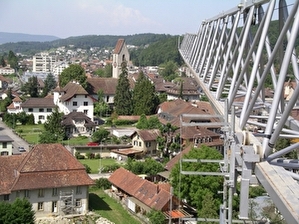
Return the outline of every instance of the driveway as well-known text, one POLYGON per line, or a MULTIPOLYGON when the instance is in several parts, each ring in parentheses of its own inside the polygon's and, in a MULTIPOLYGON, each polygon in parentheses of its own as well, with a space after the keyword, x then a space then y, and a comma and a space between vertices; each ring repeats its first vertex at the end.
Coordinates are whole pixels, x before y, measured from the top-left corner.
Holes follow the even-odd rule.
POLYGON ((12 131, 12 129, 6 126, 4 122, 1 119, 0 122, 0 135, 6 135, 13 139, 13 154, 19 154, 18 148, 19 146, 23 146, 26 150, 27 152, 29 149, 29 144, 24 140, 12 131))

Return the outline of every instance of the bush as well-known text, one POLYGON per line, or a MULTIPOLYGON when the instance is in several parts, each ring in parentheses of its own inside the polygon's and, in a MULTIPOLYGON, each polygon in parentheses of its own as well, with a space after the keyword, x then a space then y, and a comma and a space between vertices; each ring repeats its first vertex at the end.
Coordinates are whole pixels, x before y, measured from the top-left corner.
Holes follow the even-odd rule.
POLYGON ((109 189, 111 187, 111 183, 109 182, 107 178, 99 178, 101 179, 97 179, 95 182, 96 187, 104 189, 109 189))
POLYGON ((77 152, 75 154, 76 159, 85 159, 85 156, 80 154, 81 153, 77 152))
POLYGON ((90 159, 94 159, 95 158, 95 154, 90 152, 87 152, 86 155, 87 158, 90 159))
POLYGON ((94 158, 96 159, 100 159, 101 157, 99 153, 97 153, 94 158))
POLYGON ((118 126, 131 125, 137 123, 137 121, 135 120, 131 121, 133 120, 114 120, 113 123, 114 125, 118 126))
POLYGON ((91 173, 91 169, 87 164, 83 164, 85 168, 85 169, 88 174, 91 173))
POLYGON ((112 165, 108 165, 104 167, 103 166, 102 172, 106 173, 111 172, 113 172, 119 168, 120 168, 120 165, 118 164, 114 164, 112 165))

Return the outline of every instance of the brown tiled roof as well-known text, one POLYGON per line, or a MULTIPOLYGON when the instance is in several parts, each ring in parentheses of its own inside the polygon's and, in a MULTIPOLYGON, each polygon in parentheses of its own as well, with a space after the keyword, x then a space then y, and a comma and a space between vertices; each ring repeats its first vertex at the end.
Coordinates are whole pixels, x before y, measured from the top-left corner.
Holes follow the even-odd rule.
POLYGON ((54 103, 52 98, 29 98, 23 103, 21 105, 22 108, 54 108, 56 107, 54 103))
POLYGON ((119 54, 120 53, 123 46, 125 42, 125 40, 123 39, 119 39, 116 44, 114 51, 114 54, 119 54))
POLYGON ((160 130, 156 129, 151 129, 147 130, 138 130, 136 131, 137 133, 143 141, 152 141, 157 139, 157 137, 161 135, 160 132, 160 130))
POLYGON ((6 194, 10 194, 12 186, 17 175, 17 168, 21 163, 25 156, 25 154, 20 154, 22 155, 6 156, 0 156, 0 177, 1 175, 0 182, 0 195, 6 194))
POLYGON ((90 185, 94 184, 93 180, 89 177, 85 170, 85 167, 79 162, 76 159, 67 149, 60 144, 40 144, 35 146, 32 150, 19 156, 4 156, 0 157, 0 172, 1 176, 0 181, 0 194, 10 193, 12 191, 30 189, 50 188, 74 186, 90 185))
POLYGON ((87 90, 91 95, 97 95, 99 90, 102 90, 104 94, 109 95, 115 95, 116 89, 116 87, 118 83, 118 79, 114 78, 87 78, 88 87, 87 90))
POLYGON ((17 96, 11 101, 16 102, 22 102, 22 100, 17 96))
POLYGON ((93 122, 92 122, 90 118, 82 112, 78 112, 74 111, 68 114, 69 115, 64 115, 62 121, 62 125, 65 126, 75 126, 74 122, 72 121, 82 120, 86 121, 85 122, 84 126, 87 127, 93 127, 97 125, 93 122))
POLYGON ((65 94, 61 96, 60 100, 63 101, 67 101, 72 98, 76 95, 88 95, 88 93, 80 84, 72 82, 69 82, 63 89, 63 90, 65 93, 65 94))
POLYGON ((148 206, 153 209, 162 210, 165 206, 169 202, 170 196, 169 192, 155 184, 147 180, 141 178, 127 170, 123 168, 119 168, 109 177, 109 181, 115 186, 119 188, 123 191, 132 196, 144 204, 148 206))

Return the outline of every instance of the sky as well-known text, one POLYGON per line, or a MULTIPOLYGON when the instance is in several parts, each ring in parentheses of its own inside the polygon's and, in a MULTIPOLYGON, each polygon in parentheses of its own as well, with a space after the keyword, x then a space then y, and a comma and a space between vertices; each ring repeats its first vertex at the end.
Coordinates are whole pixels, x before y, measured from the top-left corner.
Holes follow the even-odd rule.
POLYGON ((145 33, 180 35, 187 33, 197 33, 203 20, 208 19, 237 6, 242 0, 25 0, 0 0, 0 32, 19 33, 45 35, 51 35, 61 38, 65 38, 73 36, 92 35, 131 35, 145 33))

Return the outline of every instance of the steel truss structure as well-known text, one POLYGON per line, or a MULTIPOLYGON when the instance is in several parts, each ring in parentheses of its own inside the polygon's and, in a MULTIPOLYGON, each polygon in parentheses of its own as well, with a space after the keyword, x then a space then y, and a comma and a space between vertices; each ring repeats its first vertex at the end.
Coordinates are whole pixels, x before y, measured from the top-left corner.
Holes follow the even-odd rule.
MULTIPOLYGON (((299 176, 295 171, 299 169, 298 161, 283 159, 281 157, 298 148, 299 142, 276 152, 274 146, 279 138, 299 139, 299 124, 290 115, 292 111, 298 104, 299 92, 299 75, 297 49, 298 43, 299 15, 299 0, 289 2, 285 0, 243 0, 238 6, 207 20, 203 21, 197 34, 185 34, 179 45, 179 51, 187 66, 188 73, 196 78, 202 89, 220 115, 226 116, 235 122, 233 126, 227 129, 226 135, 227 148, 234 157, 227 160, 230 166, 234 166, 236 171, 241 175, 241 199, 240 219, 248 219, 248 198, 249 186, 255 177, 265 188, 278 209, 288 223, 299 223, 299 191, 298 184, 299 176), (288 98, 285 97, 285 83, 288 79, 297 84, 293 86, 292 93, 288 93, 288 98), (269 90, 265 84, 271 86, 273 96, 268 97, 267 91, 269 90), (273 37, 271 29, 279 30, 279 36, 273 37), (260 131, 257 136, 251 131, 252 127, 260 131)), ((224 223, 231 223, 231 218, 225 214, 224 223)), ((229 187, 235 188, 231 181, 235 177, 230 177, 229 187)))

